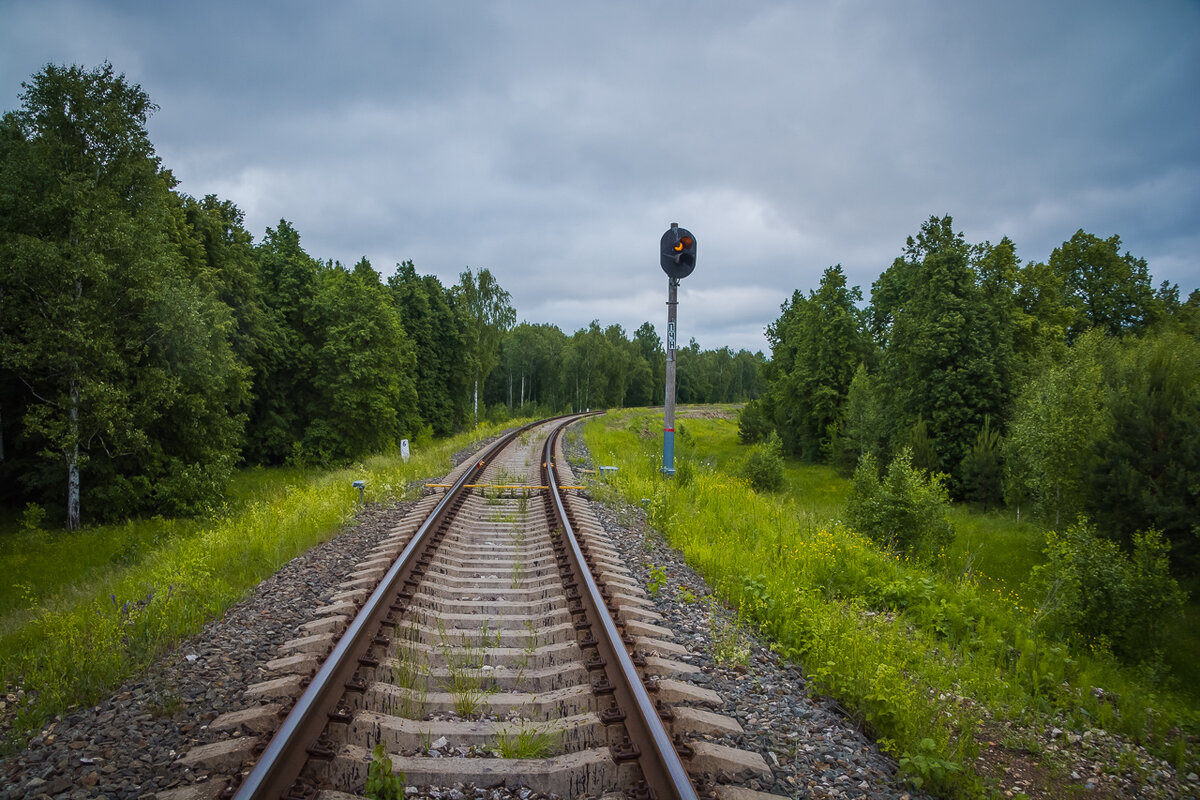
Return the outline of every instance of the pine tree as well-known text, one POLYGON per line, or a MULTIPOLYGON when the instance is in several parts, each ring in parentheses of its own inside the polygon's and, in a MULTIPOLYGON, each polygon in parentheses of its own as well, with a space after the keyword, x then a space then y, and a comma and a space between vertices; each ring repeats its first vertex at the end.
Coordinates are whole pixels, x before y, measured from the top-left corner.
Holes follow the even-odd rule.
POLYGON ((1003 292, 995 287, 980 288, 979 274, 971 262, 972 252, 948 216, 927 221, 915 239, 910 237, 904 255, 874 284, 873 303, 879 301, 871 316, 884 347, 882 376, 885 390, 902 420, 901 429, 911 426, 922 417, 937 454, 936 469, 954 477, 985 416, 1002 419, 1007 408, 1011 378, 1011 314, 997 312, 995 295, 1003 292))

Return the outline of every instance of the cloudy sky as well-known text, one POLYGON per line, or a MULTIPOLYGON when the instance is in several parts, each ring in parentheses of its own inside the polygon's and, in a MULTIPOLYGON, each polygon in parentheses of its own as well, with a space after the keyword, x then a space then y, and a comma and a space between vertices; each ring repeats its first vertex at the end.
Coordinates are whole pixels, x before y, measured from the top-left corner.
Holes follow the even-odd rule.
POLYGON ((49 62, 95 66, 107 59, 161 106, 148 127, 158 152, 188 195, 216 194, 239 205, 256 240, 283 217, 295 224, 310 255, 351 264, 364 255, 386 276, 405 258, 449 285, 465 267, 488 267, 512 295, 520 319, 554 323, 569 332, 595 319, 632 329, 646 319, 665 329, 666 278, 657 265, 657 240, 672 220, 692 230, 699 243, 698 269, 681 284, 680 335, 706 347, 765 348, 764 329, 794 289, 814 289, 825 266, 838 263, 864 292, 930 215, 950 214, 970 242, 1012 237, 1023 260, 1041 260, 1079 228, 1104 237, 1119 233, 1127 250, 1148 260, 1155 281, 1172 280, 1188 291, 1200 285, 1200 2, 1193 0, 1014 2, 815 0, 808 2, 493 2, 118 2, 0 1, 0 110, 19 106, 20 83, 49 62))

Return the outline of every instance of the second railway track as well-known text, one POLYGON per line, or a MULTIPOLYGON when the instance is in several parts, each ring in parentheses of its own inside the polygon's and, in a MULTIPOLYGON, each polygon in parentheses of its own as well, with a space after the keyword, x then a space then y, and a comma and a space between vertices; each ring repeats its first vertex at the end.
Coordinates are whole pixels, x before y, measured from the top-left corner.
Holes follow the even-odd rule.
MULTIPOLYGON (((263 700, 292 691, 291 712, 253 766, 234 779, 238 797, 312 797, 324 792, 362 794, 375 746, 382 745, 409 786, 509 787, 562 797, 748 797, 759 795, 736 785, 770 770, 758 755, 693 739, 697 733, 739 731, 737 722, 702 709, 720 699, 685 680, 694 667, 671 659, 682 652, 596 521, 586 499, 551 487, 576 484, 554 436, 566 422, 557 420, 520 432, 452 472, 453 487, 425 498, 358 569, 335 597, 267 667, 278 675, 245 693, 263 700)), ((264 711, 261 706, 243 711, 243 724, 264 711)))

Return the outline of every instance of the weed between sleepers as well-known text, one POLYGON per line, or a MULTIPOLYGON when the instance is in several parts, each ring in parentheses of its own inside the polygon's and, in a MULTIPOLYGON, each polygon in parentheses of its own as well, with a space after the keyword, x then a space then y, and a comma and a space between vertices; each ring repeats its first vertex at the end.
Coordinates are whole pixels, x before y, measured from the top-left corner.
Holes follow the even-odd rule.
POLYGON ((466 634, 460 635, 458 644, 450 642, 442 622, 438 621, 439 637, 449 676, 445 688, 453 697, 455 712, 461 717, 468 718, 487 709, 487 698, 498 690, 485 669, 485 649, 499 645, 499 630, 493 639, 488 633, 489 621, 485 619, 477 643, 466 634))
POLYGON ((425 716, 430 669, 427 658, 419 647, 420 633, 417 625, 414 620, 403 632, 398 625, 394 629, 394 640, 397 644, 396 664, 392 667, 392 684, 409 690, 389 712, 412 719, 421 719, 425 716))
POLYGON ((516 732, 505 731, 497 734, 489 748, 503 759, 524 759, 545 758, 551 755, 556 746, 555 737, 542 726, 527 727, 524 721, 516 732))

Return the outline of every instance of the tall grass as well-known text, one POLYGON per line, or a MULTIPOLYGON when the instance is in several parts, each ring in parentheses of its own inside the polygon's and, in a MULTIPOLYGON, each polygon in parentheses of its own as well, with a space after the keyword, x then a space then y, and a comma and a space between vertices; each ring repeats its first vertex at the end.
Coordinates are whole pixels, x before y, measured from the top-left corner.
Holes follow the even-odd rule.
MULTIPOLYGON (((737 431, 728 421, 687 419, 675 479, 666 482, 659 472, 662 443, 638 411, 589 421, 584 436, 598 462, 620 466, 616 478, 595 490, 647 505, 649 522, 674 544, 719 593, 762 629, 784 655, 801 661, 817 687, 851 707, 907 769, 910 778, 949 794, 972 797, 984 789, 972 767, 979 752, 981 728, 997 718, 1082 728, 1099 725, 1126 734, 1184 765, 1197 763, 1179 731, 1197 727, 1196 713, 1184 700, 1102 654, 1044 639, 1038 632, 1036 609, 1019 593, 979 578, 962 554, 973 548, 982 560, 983 542, 971 540, 920 564, 883 550, 839 521, 847 484, 826 468, 788 469, 789 490, 779 495, 759 495, 734 476, 736 459, 728 452, 728 438, 737 431), (710 457, 703 447, 710 437, 726 439, 710 457)), ((987 557, 998 567, 1007 557, 1003 541, 990 540, 987 557)), ((987 536, 999 523, 984 516, 967 537, 987 536)), ((1020 531, 1005 533, 1022 543, 1020 531)))
POLYGON ((321 473, 284 472, 279 482, 264 474, 252 474, 243 495, 221 514, 205 521, 148 520, 69 536, 41 536, 26 533, 19 547, 6 550, 0 563, 6 576, 35 576, 38 589, 17 590, 25 607, 8 611, 0 636, 0 679, 9 690, 20 689, 26 693, 4 746, 15 747, 47 718, 74 706, 93 702, 125 678, 143 669, 160 653, 216 617, 289 560, 335 534, 356 513, 358 497, 351 481, 365 480, 367 502, 404 497, 411 482, 448 471, 450 454, 499 431, 483 426, 472 432, 417 450, 406 464, 397 455, 377 456, 345 469, 321 473), (124 565, 111 556, 132 541, 137 541, 137 555, 124 565), (62 580, 57 584, 48 576, 55 565, 61 565, 62 580))

